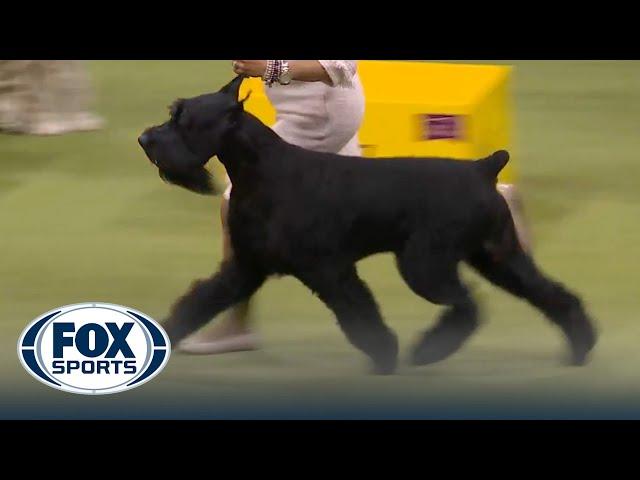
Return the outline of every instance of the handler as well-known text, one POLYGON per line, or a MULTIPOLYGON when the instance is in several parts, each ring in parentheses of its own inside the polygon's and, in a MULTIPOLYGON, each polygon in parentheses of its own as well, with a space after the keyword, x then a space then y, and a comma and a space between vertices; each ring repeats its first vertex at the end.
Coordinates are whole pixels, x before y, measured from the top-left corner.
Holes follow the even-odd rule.
MULTIPOLYGON (((234 72, 252 77, 261 77, 266 85, 266 93, 276 112, 276 121, 273 130, 287 142, 311 150, 353 156, 361 156, 358 134, 364 117, 365 102, 362 86, 357 71, 357 62, 353 60, 234 60, 232 64, 234 72)), ((248 301, 233 308, 227 317, 212 328, 202 330, 182 341, 177 348, 181 351, 196 354, 209 354, 253 350, 259 346, 258 338, 251 326, 250 305, 248 301)), ((227 225, 228 204, 232 187, 230 181, 221 204, 221 216, 223 231, 223 259, 230 259, 233 255, 227 225)))

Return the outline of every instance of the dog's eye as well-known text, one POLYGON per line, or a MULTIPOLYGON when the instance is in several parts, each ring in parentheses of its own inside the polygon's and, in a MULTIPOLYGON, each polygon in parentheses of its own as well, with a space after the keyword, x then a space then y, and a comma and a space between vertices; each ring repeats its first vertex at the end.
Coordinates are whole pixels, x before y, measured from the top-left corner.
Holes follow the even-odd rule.
POLYGON ((192 116, 186 111, 182 111, 180 116, 178 120, 177 121, 178 126, 185 130, 191 130, 199 126, 194 124, 192 120, 192 116))

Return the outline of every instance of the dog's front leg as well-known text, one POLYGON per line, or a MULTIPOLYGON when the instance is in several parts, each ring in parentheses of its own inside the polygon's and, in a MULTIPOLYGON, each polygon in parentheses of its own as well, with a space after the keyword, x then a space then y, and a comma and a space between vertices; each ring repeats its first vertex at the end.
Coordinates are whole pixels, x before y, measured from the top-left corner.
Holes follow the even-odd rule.
POLYGON ((195 282, 187 293, 182 296, 174 305, 169 316, 162 324, 169 337, 174 348, 178 342, 201 327, 217 315, 232 306, 250 297, 264 282, 265 276, 232 260, 223 263, 220 269, 213 277, 195 282))
POLYGON ((326 269, 297 275, 299 279, 313 291, 335 314, 339 325, 351 343, 370 357, 373 362, 373 373, 380 374, 391 374, 395 372, 397 366, 398 342, 394 333, 385 325, 374 298, 368 287, 358 276, 354 266, 344 269, 326 269))

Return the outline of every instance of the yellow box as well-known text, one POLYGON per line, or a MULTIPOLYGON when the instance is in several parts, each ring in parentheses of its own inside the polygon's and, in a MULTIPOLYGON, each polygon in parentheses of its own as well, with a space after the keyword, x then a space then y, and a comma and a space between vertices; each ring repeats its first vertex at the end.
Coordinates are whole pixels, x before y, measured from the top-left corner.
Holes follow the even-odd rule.
MULTIPOLYGON (((512 111, 510 85, 512 68, 504 66, 388 61, 358 61, 358 68, 366 98, 365 117, 359 134, 364 155, 372 158, 395 156, 425 156, 464 159, 478 159, 500 149, 508 149, 512 154, 512 111)), ((275 122, 275 112, 264 92, 264 87, 260 79, 255 78, 244 81, 240 93, 242 99, 250 89, 252 94, 245 107, 269 126, 275 122)), ((499 183, 515 183, 513 160, 500 175, 499 183)))

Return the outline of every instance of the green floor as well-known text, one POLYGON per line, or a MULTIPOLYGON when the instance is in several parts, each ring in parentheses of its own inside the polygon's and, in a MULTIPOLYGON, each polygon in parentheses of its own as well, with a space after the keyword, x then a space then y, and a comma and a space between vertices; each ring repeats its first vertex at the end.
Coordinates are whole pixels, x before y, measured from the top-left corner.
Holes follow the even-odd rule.
MULTIPOLYGON (((536 256, 541 267, 583 295, 602 332, 591 363, 582 369, 563 366, 565 346, 559 333, 534 311, 466 272, 485 307, 487 322, 463 351, 440 365, 417 369, 403 365, 393 378, 367 376, 365 359, 347 344, 328 311, 293 279, 272 280, 259 294, 256 304, 257 326, 264 339, 263 351, 212 357, 190 357, 174 354, 165 370, 150 383, 127 393, 104 397, 82 397, 56 391, 37 382, 21 368, 16 353, 17 338, 24 326, 39 314, 57 306, 91 300, 129 305, 159 319, 192 279, 210 274, 220 259, 219 199, 197 196, 162 183, 135 142, 140 131, 166 118, 166 106, 175 98, 213 90, 230 77, 229 62, 92 62, 91 67, 98 96, 97 110, 109 121, 105 131, 48 138, 0 135, 0 417, 101 416, 243 417, 266 416, 386 416, 457 417, 640 416, 640 154, 640 62, 514 62, 518 158, 526 204, 534 233, 536 256)), ((376 294, 387 321, 399 334, 405 355, 417 332, 430 325, 438 309, 413 296, 399 279, 390 256, 378 256, 361 263, 361 272, 376 294)))

